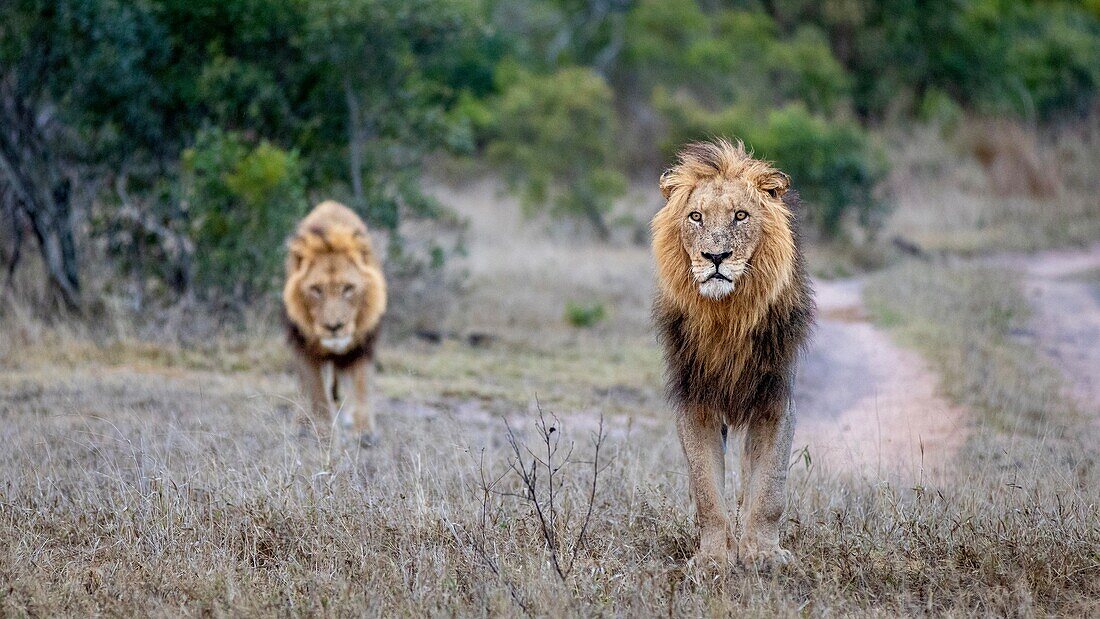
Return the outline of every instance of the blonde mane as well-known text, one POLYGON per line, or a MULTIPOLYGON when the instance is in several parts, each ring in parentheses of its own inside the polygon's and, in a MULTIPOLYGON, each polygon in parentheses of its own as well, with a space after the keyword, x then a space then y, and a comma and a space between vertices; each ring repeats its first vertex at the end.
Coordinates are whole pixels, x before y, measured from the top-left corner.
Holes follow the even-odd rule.
POLYGON ((755 409, 768 408, 759 403, 777 396, 768 385, 793 372, 796 357, 812 322, 813 302, 793 227, 791 204, 797 199, 793 194, 784 198, 790 183, 788 177, 768 163, 753 159, 740 142, 719 141, 687 145, 679 154, 677 164, 663 175, 659 185, 668 202, 652 219, 653 246, 658 278, 658 291, 654 314, 669 366, 669 396, 697 414, 710 415, 733 410, 738 417, 726 420, 732 425, 748 423, 755 409), (759 197, 762 234, 734 290, 722 299, 703 297, 690 271, 690 261, 680 235, 693 190, 708 180, 744 184, 759 197))
POLYGON ((781 198, 790 183, 787 177, 767 162, 753 159, 742 143, 719 140, 715 142, 692 143, 679 152, 677 164, 662 176, 659 187, 668 201, 652 220, 653 248, 656 261, 660 294, 690 318, 694 330, 700 335, 720 335, 723 340, 743 338, 765 315, 769 306, 777 301, 791 285, 795 269, 796 253, 791 211, 781 198), (697 284, 690 275, 690 263, 680 240, 679 223, 684 216, 691 193, 699 183, 708 179, 743 180, 760 190, 764 216, 762 240, 752 256, 751 266, 739 282, 734 293, 723 299, 713 300, 699 294, 697 284))
POLYGON ((287 317, 303 334, 310 333, 310 317, 300 290, 300 285, 310 266, 323 256, 334 255, 345 257, 373 284, 367 288, 367 299, 358 312, 354 335, 358 339, 376 328, 386 308, 386 292, 381 266, 374 254, 366 227, 349 209, 335 202, 329 201, 320 204, 299 226, 294 235, 288 241, 288 251, 283 299, 287 317))

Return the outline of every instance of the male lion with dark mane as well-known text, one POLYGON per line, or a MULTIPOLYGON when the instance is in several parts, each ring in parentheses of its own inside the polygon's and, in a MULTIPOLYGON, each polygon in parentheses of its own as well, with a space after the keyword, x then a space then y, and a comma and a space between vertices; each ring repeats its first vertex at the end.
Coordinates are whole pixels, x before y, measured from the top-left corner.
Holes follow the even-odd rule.
POLYGON ((310 409, 318 431, 325 432, 338 415, 343 425, 352 425, 364 441, 373 442, 376 432, 375 419, 367 399, 367 371, 372 362, 379 322, 386 309, 386 286, 379 261, 373 251, 366 225, 353 211, 338 203, 325 200, 300 222, 295 233, 289 240, 283 296, 289 343, 295 356, 303 390, 310 400, 310 409))
POLYGON ((668 203, 652 219, 653 244, 659 283, 653 314, 666 355, 669 397, 677 409, 677 429, 689 468, 690 486, 700 533, 700 547, 692 562, 739 560, 743 563, 766 566, 790 562, 791 554, 779 545, 779 522, 785 506, 784 492, 794 424, 791 398, 796 359, 812 325, 814 306, 801 252, 793 228, 794 194, 788 194, 789 178, 769 164, 752 158, 741 145, 720 140, 688 144, 678 155, 677 164, 661 176, 660 188, 668 203), (740 539, 733 540, 723 491, 725 471, 724 453, 727 428, 745 429, 745 441, 741 458, 742 486, 738 499, 740 539))

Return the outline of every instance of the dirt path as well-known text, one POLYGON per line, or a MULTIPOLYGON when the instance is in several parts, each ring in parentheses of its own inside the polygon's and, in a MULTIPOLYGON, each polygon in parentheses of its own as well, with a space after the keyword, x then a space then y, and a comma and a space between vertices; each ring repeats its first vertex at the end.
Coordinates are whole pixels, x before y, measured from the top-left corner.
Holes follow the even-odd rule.
POLYGON ((844 471, 876 475, 899 472, 907 475, 935 474, 966 439, 966 426, 962 410, 938 395, 937 379, 917 353, 896 346, 887 334, 870 323, 861 301, 861 280, 819 281, 815 285, 819 313, 818 324, 811 347, 800 370, 795 392, 799 418, 794 447, 797 458, 799 450, 807 446, 812 460, 827 472, 844 471))
MULTIPOLYGON (((812 458, 829 471, 861 471, 867 474, 936 472, 966 440, 967 430, 964 411, 938 394, 937 379, 917 353, 898 347, 886 334, 868 322, 861 300, 861 281, 855 280, 816 282, 819 322, 815 338, 799 373, 796 396, 800 416, 794 451, 807 446, 812 458)), ((1023 274, 1023 289, 1034 309, 1029 331, 1022 336, 1033 338, 1039 349, 1066 378, 1071 397, 1100 424, 1100 243, 1087 249, 1002 256, 989 261, 1000 267, 1014 269, 1023 274)))
POLYGON ((1025 273, 1024 290, 1035 311, 1031 321, 1032 335, 1041 351, 1067 380, 1071 397, 1100 424, 1100 243, 1086 249, 1071 251, 1050 251, 1028 256, 1015 256, 1004 259, 1007 266, 1020 269, 1025 273))

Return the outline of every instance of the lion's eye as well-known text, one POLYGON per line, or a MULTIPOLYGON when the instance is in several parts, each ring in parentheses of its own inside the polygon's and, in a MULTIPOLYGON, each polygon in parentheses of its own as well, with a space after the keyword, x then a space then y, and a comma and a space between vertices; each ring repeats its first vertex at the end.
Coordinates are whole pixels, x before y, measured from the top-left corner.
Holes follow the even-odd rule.
POLYGON ((743 210, 738 210, 735 214, 735 219, 738 221, 742 221, 746 219, 749 215, 747 211, 743 210))
POLYGON ((309 294, 312 298, 317 299, 321 298, 323 292, 322 288, 318 285, 314 285, 309 288, 309 294))
POLYGON ((346 297, 351 297, 355 291, 355 287, 350 284, 346 284, 343 288, 342 294, 346 297))
POLYGON ((702 215, 699 211, 694 211, 689 214, 688 218, 692 221, 697 223, 702 221, 702 215))

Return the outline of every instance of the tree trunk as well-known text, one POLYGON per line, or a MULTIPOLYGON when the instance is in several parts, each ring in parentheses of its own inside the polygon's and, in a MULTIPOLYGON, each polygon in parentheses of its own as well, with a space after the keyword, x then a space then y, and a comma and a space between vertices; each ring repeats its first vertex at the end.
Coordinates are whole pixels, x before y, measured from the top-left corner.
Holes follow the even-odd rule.
POLYGON ((5 177, 15 197, 16 210, 22 213, 30 223, 48 273, 50 287, 68 309, 79 312, 81 308, 76 246, 72 226, 72 193, 71 180, 67 178, 49 147, 42 123, 37 122, 32 106, 22 100, 9 80, 0 80, 0 171, 5 177))
POLYGON ((343 84, 348 117, 349 167, 349 175, 352 186, 354 200, 358 208, 363 208, 365 204, 365 197, 362 177, 363 155, 362 149, 364 137, 361 119, 361 111, 357 96, 349 80, 345 80, 343 84))
POLYGON ((609 241, 611 234, 610 229, 601 211, 590 204, 586 209, 586 213, 589 219, 596 231, 599 240, 604 241, 609 241))

